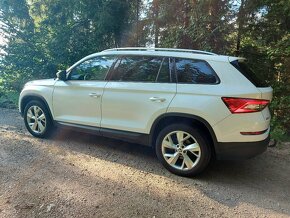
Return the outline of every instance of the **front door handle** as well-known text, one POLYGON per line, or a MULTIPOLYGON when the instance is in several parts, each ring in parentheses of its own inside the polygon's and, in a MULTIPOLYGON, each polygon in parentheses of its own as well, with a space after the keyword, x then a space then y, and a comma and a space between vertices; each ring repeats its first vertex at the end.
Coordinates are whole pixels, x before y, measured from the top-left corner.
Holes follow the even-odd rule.
POLYGON ((155 102, 164 102, 167 100, 165 98, 155 97, 150 97, 149 100, 155 102))
POLYGON ((101 94, 97 93, 90 93, 89 96, 92 97, 98 98, 101 97, 101 94))

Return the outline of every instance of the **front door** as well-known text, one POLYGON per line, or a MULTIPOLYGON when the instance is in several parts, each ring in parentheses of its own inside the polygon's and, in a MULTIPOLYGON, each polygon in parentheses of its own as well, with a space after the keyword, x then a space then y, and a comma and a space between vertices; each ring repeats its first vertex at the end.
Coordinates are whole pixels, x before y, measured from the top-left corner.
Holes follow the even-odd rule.
POLYGON ((101 101, 105 85, 106 85, 105 77, 115 59, 113 56, 98 56, 83 61, 68 72, 67 81, 58 81, 55 83, 55 87, 53 95, 53 109, 55 120, 61 122, 91 126, 100 126, 101 116, 101 101))

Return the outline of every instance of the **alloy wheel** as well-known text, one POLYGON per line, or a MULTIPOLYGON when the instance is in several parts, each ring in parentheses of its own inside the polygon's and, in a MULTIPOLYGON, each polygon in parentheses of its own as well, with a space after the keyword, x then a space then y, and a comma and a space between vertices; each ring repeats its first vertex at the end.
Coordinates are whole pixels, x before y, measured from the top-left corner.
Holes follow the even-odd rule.
POLYGON ((201 151, 200 146, 195 138, 190 134, 186 132, 182 131, 175 131, 171 132, 165 136, 162 142, 162 153, 163 157, 168 164, 172 167, 179 170, 185 171, 190 170, 196 166, 200 160, 201 156, 201 151))
POLYGON ((31 106, 27 111, 26 117, 27 121, 29 127, 34 133, 41 134, 45 131, 46 125, 46 117, 42 109, 38 106, 31 106))

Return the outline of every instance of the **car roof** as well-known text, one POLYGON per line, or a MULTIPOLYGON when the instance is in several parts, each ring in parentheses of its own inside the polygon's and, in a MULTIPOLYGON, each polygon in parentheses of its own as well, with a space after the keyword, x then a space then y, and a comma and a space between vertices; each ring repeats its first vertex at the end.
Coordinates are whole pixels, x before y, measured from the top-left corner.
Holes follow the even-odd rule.
POLYGON ((208 60, 217 61, 221 61, 228 62, 230 57, 231 60, 239 59, 236 57, 227 56, 223 55, 220 55, 210 52, 199 50, 182 49, 168 48, 156 48, 134 47, 128 47, 126 48, 118 48, 108 49, 101 52, 99 53, 103 54, 122 55, 145 55, 154 56, 175 57, 185 58, 196 59, 208 60))
POLYGON ((182 49, 166 48, 156 48, 134 47, 128 47, 126 48, 117 48, 109 49, 96 53, 94 53, 85 57, 73 65, 67 70, 69 70, 80 63, 88 59, 101 55, 135 55, 150 56, 173 57, 178 58, 197 59, 209 61, 214 61, 227 62, 239 59, 241 58, 236 57, 221 55, 205 51, 197 50, 182 49))

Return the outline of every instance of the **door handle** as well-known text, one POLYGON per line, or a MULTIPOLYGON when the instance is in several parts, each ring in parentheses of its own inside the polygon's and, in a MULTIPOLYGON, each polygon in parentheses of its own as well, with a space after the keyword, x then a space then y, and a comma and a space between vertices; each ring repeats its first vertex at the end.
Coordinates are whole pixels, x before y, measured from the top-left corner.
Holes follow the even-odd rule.
POLYGON ((150 97, 149 100, 153 102, 163 102, 167 100, 165 98, 155 97, 150 97))
POLYGON ((89 96, 92 97, 98 98, 101 97, 101 94, 97 93, 90 93, 89 96))

